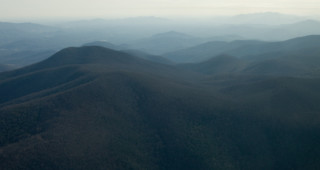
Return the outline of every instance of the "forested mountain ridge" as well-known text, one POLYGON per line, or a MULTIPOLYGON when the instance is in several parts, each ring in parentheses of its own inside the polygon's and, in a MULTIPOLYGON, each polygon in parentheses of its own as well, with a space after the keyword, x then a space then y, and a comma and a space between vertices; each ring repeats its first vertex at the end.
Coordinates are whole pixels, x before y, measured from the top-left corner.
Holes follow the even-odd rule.
POLYGON ((42 62, 20 69, 0 74, 0 166, 4 169, 316 169, 320 168, 319 104, 320 96, 318 89, 320 82, 319 77, 301 77, 243 73, 235 71, 230 73, 230 68, 237 68, 242 63, 238 58, 225 55, 210 60, 196 69, 211 68, 210 73, 183 67, 152 62, 123 52, 95 46, 68 48, 60 51, 42 62))

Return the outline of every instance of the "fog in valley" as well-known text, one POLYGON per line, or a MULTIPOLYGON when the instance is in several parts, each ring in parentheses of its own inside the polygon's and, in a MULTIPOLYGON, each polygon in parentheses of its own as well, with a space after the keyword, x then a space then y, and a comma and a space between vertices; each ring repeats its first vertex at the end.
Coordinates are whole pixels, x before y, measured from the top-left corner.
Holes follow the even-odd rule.
POLYGON ((226 17, 176 18, 146 17, 138 17, 115 19, 89 19, 70 21, 57 21, 48 23, 39 21, 36 23, 27 22, 17 23, 1 22, 0 49, 0 63, 16 67, 20 67, 40 61, 48 57, 63 48, 71 46, 81 46, 87 43, 98 42, 108 43, 110 48, 114 48, 124 50, 137 50, 155 55, 161 55, 201 44, 208 42, 219 41, 230 42, 238 40, 277 41, 282 41, 303 36, 320 34, 320 22, 312 17, 306 17, 267 12, 267 13, 244 14, 226 17))

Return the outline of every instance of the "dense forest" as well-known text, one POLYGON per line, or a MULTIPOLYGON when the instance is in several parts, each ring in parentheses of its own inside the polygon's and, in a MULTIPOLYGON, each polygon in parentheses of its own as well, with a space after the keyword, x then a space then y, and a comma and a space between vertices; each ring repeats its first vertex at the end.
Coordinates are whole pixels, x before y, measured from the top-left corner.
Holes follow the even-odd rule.
POLYGON ((319 36, 308 36, 290 40, 270 43, 257 41, 238 41, 220 44, 224 50, 216 53, 205 54, 201 47, 213 45, 208 43, 168 54, 163 57, 133 50, 127 50, 107 44, 101 45, 97 42, 80 47, 65 48, 45 60, 16 70, 0 73, 0 169, 320 169, 320 138, 319 129, 320 97, 319 36), (174 63, 173 53, 180 60, 185 53, 197 52, 202 51, 198 62, 188 63, 191 55, 185 57, 185 62, 174 63))

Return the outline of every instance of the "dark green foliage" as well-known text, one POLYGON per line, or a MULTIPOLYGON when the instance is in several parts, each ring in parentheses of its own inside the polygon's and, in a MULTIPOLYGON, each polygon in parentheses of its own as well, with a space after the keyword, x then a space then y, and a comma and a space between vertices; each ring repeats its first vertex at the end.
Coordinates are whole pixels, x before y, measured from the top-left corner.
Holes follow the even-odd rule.
POLYGON ((320 119, 319 115, 320 111, 320 80, 316 75, 305 77, 289 77, 252 74, 237 71, 245 68, 254 70, 263 69, 257 66, 250 67, 237 58, 230 56, 221 56, 198 65, 172 66, 155 63, 124 53, 100 47, 66 48, 43 62, 17 70, 0 74, 0 169, 320 169, 320 119))

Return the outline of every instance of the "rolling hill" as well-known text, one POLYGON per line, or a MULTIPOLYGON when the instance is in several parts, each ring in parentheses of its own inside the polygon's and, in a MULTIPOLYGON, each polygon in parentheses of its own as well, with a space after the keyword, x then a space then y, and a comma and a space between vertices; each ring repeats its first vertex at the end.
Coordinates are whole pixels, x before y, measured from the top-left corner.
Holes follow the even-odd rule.
POLYGON ((274 42, 267 42, 255 41, 241 40, 230 42, 210 42, 193 47, 178 51, 165 54, 164 56, 174 61, 183 63, 188 62, 199 62, 207 60, 215 56, 222 54, 230 55, 241 58, 260 59, 259 56, 266 56, 262 59, 271 58, 278 58, 284 55, 292 54, 294 50, 295 51, 304 51, 308 56, 308 49, 312 50, 319 49, 320 39, 320 35, 309 35, 311 36, 300 37, 292 39, 286 41, 274 42))
MULTIPOLYGON (((320 93, 317 89, 320 84, 319 78, 250 75, 242 74, 220 75, 206 75, 184 68, 157 63, 134 56, 127 53, 96 46, 63 49, 45 61, 20 69, 0 74, 0 165, 2 169, 318 169, 320 165, 319 105, 320 93)), ((241 61, 231 56, 222 56, 210 60, 211 64, 224 65, 231 69, 241 61)))
POLYGON ((164 57, 158 55, 154 55, 150 54, 137 50, 133 50, 127 49, 129 50, 122 50, 122 51, 134 56, 147 60, 154 62, 165 64, 168 64, 171 65, 175 63, 170 60, 164 57))
MULTIPOLYGON (((173 61, 180 63, 186 63, 199 62, 204 61, 221 54, 230 55, 235 54, 229 51, 243 50, 249 47, 254 46, 265 43, 265 42, 246 40, 238 40, 236 41, 229 42, 217 41, 209 42, 185 49, 180 50, 173 52, 171 52, 164 54, 165 57, 173 61)), ((237 54, 239 53, 234 52, 237 54)), ((238 55, 234 55, 237 56, 238 58, 238 55)))
POLYGON ((94 41, 96 42, 87 43, 82 46, 98 46, 107 48, 119 51, 125 52, 131 55, 138 57, 155 62, 157 62, 165 64, 171 64, 173 63, 169 60, 163 57, 156 55, 152 55, 138 50, 130 49, 129 49, 128 45, 115 45, 111 43, 104 41, 94 41))
POLYGON ((125 47, 113 44, 106 41, 93 41, 95 42, 90 42, 83 45, 84 46, 98 46, 107 48, 117 50, 126 49, 125 47))
POLYGON ((142 51, 152 54, 156 55, 160 55, 168 52, 186 48, 189 47, 202 43, 203 41, 202 39, 186 34, 174 31, 171 31, 167 32, 156 34, 150 37, 134 41, 128 44, 131 49, 136 49, 142 51))
MULTIPOLYGON (((310 48, 305 47, 301 49, 297 48, 289 48, 285 49, 283 45, 280 52, 276 52, 266 53, 258 55, 253 55, 245 57, 236 57, 228 55, 220 55, 213 57, 210 59, 202 62, 196 63, 179 64, 178 67, 203 74, 209 75, 226 74, 234 74, 257 75, 279 76, 302 77, 318 77, 320 74, 320 51, 318 47, 313 47, 310 44, 310 48), (291 51, 288 49, 292 49, 291 51)), ((275 47, 271 49, 280 49, 275 47)), ((287 43, 286 47, 290 46, 287 43)))
POLYGON ((225 55, 221 55, 212 58, 206 61, 194 64, 184 64, 178 65, 181 67, 185 69, 190 70, 204 74, 227 74, 240 72, 241 70, 245 68, 246 64, 246 62, 245 62, 240 59, 236 57, 225 55))

